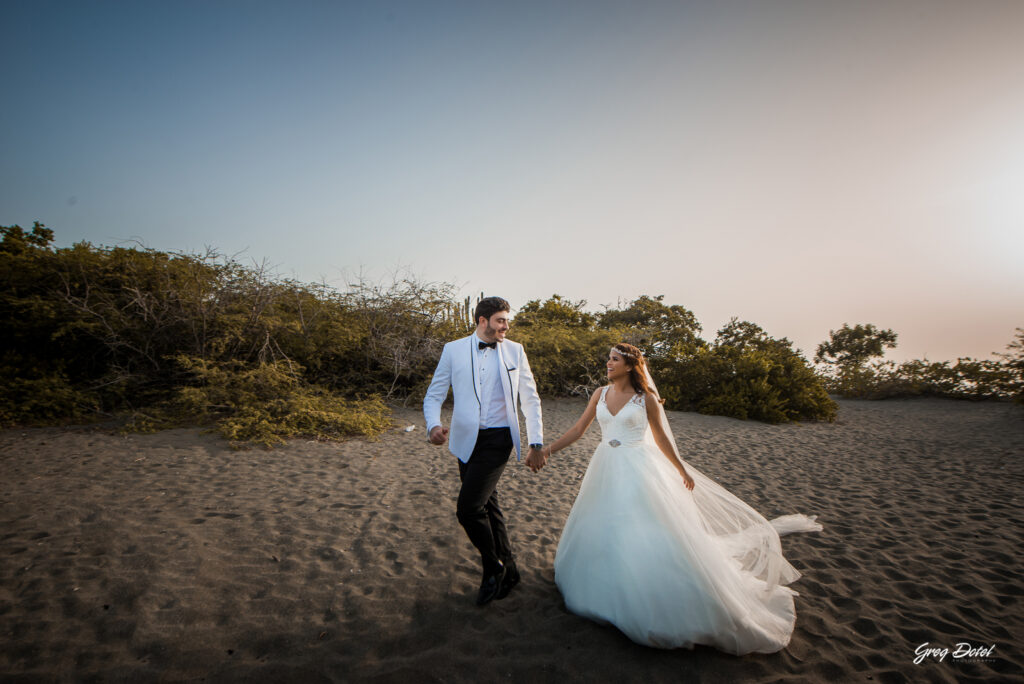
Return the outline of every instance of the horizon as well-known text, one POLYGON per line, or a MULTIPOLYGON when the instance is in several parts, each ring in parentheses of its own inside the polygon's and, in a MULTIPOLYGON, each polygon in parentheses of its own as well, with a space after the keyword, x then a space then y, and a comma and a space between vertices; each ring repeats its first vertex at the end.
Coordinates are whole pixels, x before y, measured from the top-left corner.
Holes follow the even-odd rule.
POLYGON ((648 294, 693 311, 707 340, 733 317, 758 324, 773 338, 787 338, 810 359, 831 330, 864 322, 898 333, 886 360, 995 358, 1024 323, 1024 85, 1024 3, 908 0, 898 3, 691 1, 525 3, 487 6, 469 2, 361 4, 110 1, 91 5, 61 0, 5 4, 0 11, 0 88, 10 104, 0 115, 0 225, 43 223, 56 233, 56 245, 138 243, 163 251, 201 252, 206 245, 257 263, 266 257, 281 276, 342 287, 359 272, 378 282, 395 270, 456 287, 456 298, 498 293, 516 307, 557 294, 597 311, 648 294))

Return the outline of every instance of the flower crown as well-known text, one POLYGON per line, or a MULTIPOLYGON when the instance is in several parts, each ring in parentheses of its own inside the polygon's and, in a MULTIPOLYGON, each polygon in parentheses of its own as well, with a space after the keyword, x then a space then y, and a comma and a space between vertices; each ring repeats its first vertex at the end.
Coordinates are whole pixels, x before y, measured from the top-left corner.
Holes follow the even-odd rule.
POLYGON ((620 349, 616 346, 611 347, 611 351, 616 353, 622 356, 635 359, 636 355, 632 353, 620 349))

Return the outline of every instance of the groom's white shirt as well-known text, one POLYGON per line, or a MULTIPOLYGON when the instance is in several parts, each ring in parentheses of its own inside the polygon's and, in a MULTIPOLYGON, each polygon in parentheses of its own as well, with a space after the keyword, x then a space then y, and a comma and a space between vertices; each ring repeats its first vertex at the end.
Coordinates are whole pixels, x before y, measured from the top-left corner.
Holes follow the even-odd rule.
MULTIPOLYGON (((475 334, 446 344, 423 402, 423 408, 428 434, 435 427, 441 425, 440 414, 441 406, 447 396, 449 387, 454 390, 454 407, 448 441, 450 451, 463 462, 469 461, 481 427, 496 427, 484 424, 486 407, 482 406, 478 359, 478 338, 475 334)), ((525 417, 529 443, 543 443, 543 429, 540 399, 525 352, 521 344, 506 339, 496 344, 496 368, 505 405, 505 415, 516 450, 517 459, 521 459, 518 406, 525 417)))

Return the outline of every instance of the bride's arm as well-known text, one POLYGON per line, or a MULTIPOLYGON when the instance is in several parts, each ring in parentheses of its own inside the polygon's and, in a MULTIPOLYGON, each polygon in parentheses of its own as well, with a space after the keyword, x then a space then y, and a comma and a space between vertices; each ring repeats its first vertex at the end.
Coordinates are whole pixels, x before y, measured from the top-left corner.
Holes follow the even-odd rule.
POLYGON ((645 403, 648 420, 655 441, 658 447, 684 479, 684 483, 687 488, 692 490, 694 486, 694 481, 675 454, 675 448, 671 443, 662 426, 660 414, 660 406, 656 405, 659 399, 652 393, 647 393, 645 403))
POLYGON ((579 439, 586 431, 592 423, 596 415, 596 408, 602 389, 594 392, 584 412, 574 425, 548 447, 549 455, 566 447, 579 439))

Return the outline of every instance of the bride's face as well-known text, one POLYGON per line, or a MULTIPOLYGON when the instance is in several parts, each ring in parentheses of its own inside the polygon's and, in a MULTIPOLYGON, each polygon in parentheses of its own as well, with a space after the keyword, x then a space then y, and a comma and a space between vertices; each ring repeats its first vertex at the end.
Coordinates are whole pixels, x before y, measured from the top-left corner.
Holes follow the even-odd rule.
POLYGON ((607 376, 609 380, 615 380, 628 374, 630 370, 626 362, 625 358, 616 352, 610 352, 606 366, 607 370, 607 376))

